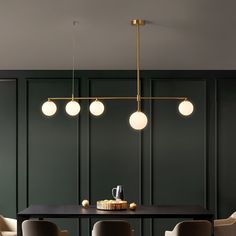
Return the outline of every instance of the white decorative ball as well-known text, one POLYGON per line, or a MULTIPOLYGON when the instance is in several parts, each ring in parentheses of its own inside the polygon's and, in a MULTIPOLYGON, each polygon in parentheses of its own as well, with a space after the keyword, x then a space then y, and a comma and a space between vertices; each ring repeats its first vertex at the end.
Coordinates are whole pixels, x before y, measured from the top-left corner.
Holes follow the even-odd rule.
POLYGON ((89 201, 88 200, 84 200, 82 201, 82 205, 84 208, 88 208, 89 206, 89 201))
POLYGON ((135 210, 137 207, 136 203, 132 202, 134 203, 129 204, 131 205, 129 206, 130 210, 135 210))

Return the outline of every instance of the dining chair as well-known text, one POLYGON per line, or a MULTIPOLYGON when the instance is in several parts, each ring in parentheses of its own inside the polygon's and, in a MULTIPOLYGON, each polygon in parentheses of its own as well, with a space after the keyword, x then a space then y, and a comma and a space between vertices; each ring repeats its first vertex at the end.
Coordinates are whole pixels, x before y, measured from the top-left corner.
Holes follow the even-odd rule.
POLYGON ((234 221, 235 219, 236 221, 236 212, 235 212, 228 217, 229 218, 222 219, 218 219, 214 220, 214 225, 218 225, 225 224, 233 223, 234 221))
POLYGON ((236 213, 235 211, 232 215, 225 219, 220 219, 214 220, 214 235, 217 236, 235 236, 236 234, 236 213))
POLYGON ((106 220, 102 221, 99 221, 94 224, 92 232, 92 236, 131 236, 135 233, 134 232, 131 228, 130 224, 126 221, 120 220, 106 220))
POLYGON ((23 236, 67 236, 69 235, 67 230, 60 230, 57 226, 57 225, 49 221, 41 220, 25 220, 22 224, 22 228, 23 236))
POLYGON ((212 226, 210 222, 209 221, 199 220, 195 220, 191 221, 184 221, 179 223, 174 227, 173 231, 167 231, 165 232, 165 236, 205 236, 211 236, 212 226))
POLYGON ((3 236, 16 236, 17 234, 17 220, 15 219, 9 218, 3 217, 5 216, 0 215, 0 235, 3 236))

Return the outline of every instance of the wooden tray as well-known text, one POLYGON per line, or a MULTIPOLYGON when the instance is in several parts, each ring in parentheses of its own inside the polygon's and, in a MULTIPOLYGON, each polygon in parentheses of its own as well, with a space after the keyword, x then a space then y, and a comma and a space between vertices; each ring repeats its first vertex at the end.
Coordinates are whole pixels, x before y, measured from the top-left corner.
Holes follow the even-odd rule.
POLYGON ((118 211, 122 210, 126 210, 128 209, 128 205, 127 201, 123 201, 107 200, 103 200, 101 201, 97 201, 97 209, 99 210, 114 211, 118 210, 118 211))

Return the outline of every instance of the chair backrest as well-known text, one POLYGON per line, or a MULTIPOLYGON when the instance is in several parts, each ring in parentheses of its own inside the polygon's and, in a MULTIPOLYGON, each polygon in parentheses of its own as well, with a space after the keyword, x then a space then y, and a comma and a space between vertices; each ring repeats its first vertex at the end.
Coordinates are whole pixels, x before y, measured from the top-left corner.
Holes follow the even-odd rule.
POLYGON ((131 236, 132 234, 131 226, 130 225, 127 221, 117 220, 105 220, 103 221, 99 221, 95 223, 93 227, 92 236, 131 236))
POLYGON ((48 221, 40 220, 27 220, 23 222, 22 225, 23 236, 58 236, 59 234, 59 230, 57 226, 53 223, 48 221))
POLYGON ((217 236, 235 236, 236 234, 236 219, 232 217, 230 217, 224 220, 216 220, 214 226, 214 235, 217 236))
POLYGON ((186 221, 178 223, 175 228, 176 231, 178 236, 211 236, 212 228, 211 222, 207 221, 193 220, 195 221, 186 221))
POLYGON ((0 216, 0 231, 8 231, 8 227, 3 216, 1 214, 0 216))
POLYGON ((12 231, 16 232, 17 230, 17 223, 16 219, 9 218, 3 217, 5 216, 0 215, 0 231, 12 231))
POLYGON ((235 212, 229 217, 236 219, 236 212, 235 212))

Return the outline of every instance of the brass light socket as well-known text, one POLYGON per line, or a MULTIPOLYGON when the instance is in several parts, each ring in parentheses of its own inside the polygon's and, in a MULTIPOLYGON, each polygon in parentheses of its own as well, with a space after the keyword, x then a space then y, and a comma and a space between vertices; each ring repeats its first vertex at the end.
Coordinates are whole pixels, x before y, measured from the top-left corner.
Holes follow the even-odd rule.
POLYGON ((137 26, 135 25, 144 26, 145 24, 145 20, 139 19, 134 19, 131 21, 131 25, 137 26))

